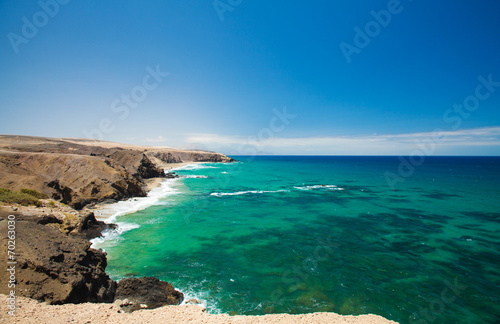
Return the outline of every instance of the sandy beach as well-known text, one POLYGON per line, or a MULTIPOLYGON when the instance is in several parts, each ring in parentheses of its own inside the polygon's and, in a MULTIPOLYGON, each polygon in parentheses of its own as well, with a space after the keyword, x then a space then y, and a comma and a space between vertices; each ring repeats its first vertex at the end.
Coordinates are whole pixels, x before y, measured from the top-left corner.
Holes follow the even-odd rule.
MULTIPOLYGON (((94 213, 96 218, 101 221, 107 221, 116 212, 113 208, 113 205, 117 203, 116 201, 110 201, 86 206, 84 210, 94 213)), ((165 170, 166 173, 171 172, 175 172, 176 169, 191 165, 201 164, 207 162, 184 162, 180 163, 160 163, 158 166, 165 170)), ((165 178, 151 178, 149 179, 144 179, 144 187, 145 191, 149 194, 153 189, 160 187, 163 182, 169 180, 165 178)), ((133 200, 136 199, 143 199, 141 198, 129 198, 133 200)))
MULTIPOLYGON (((207 163, 205 162, 185 162, 181 163, 162 163, 158 165, 165 170, 167 172, 175 172, 175 169, 181 168, 190 165, 198 164, 203 163, 207 163)), ((145 184, 145 189, 148 193, 149 192, 155 188, 157 188, 164 180, 165 182, 165 178, 150 178, 152 179, 148 179, 144 180, 145 184)))
MULTIPOLYGON (((167 172, 175 172, 175 168, 176 169, 187 166, 187 165, 191 165, 203 163, 204 162, 184 162, 182 163, 163 163, 159 166, 165 170, 167 172)), ((164 180, 165 182, 165 178, 152 178, 150 179, 146 179, 145 182, 146 187, 146 191, 149 192, 153 189, 158 187, 164 180)))

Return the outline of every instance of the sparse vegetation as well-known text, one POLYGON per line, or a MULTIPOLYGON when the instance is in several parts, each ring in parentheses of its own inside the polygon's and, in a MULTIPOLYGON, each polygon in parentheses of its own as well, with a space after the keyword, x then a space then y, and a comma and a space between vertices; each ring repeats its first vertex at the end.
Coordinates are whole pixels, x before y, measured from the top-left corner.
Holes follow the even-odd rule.
POLYGON ((64 214, 64 218, 61 224, 57 223, 49 224, 53 227, 56 228, 62 232, 67 234, 74 230, 78 225, 80 221, 79 217, 77 215, 69 213, 62 213, 64 214))
MULTIPOLYGON (((7 203, 14 203, 26 206, 34 205, 41 208, 42 204, 37 197, 25 192, 18 192, 14 191, 4 188, 0 188, 0 201, 7 203)), ((42 194, 37 192, 32 190, 38 194, 42 194)))
POLYGON ((48 199, 49 197, 45 194, 32 189, 28 189, 22 188, 24 189, 20 189, 20 190, 21 193, 25 193, 30 195, 38 199, 48 199))
POLYGON ((11 190, 4 188, 0 188, 0 196, 13 192, 11 190))

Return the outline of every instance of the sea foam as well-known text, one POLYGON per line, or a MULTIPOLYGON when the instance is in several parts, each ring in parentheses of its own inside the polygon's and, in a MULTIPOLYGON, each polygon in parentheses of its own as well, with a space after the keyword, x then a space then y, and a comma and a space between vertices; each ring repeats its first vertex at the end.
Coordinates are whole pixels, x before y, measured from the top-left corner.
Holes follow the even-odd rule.
MULTIPOLYGON (((104 231, 101 237, 91 240, 92 246, 97 247, 101 246, 104 242, 118 239, 123 233, 140 227, 140 225, 131 223, 119 222, 118 217, 140 211, 152 206, 163 205, 169 204, 163 199, 167 197, 181 192, 175 187, 182 178, 208 178, 207 176, 201 175, 184 175, 179 178, 171 179, 166 179, 157 187, 151 190, 146 197, 132 198, 124 201, 120 201, 112 204, 105 205, 95 212, 97 218, 107 223, 114 223, 117 228, 104 231)), ((210 168, 217 168, 203 164, 189 164, 184 166, 170 169, 169 171, 184 170, 194 170, 210 168)))
POLYGON ((119 222, 115 224, 116 228, 111 230, 107 230, 103 232, 101 237, 98 237, 91 240, 92 248, 100 248, 106 242, 116 240, 124 233, 126 232, 140 227, 140 225, 132 223, 119 222))
MULTIPOLYGON (((285 192, 289 192, 292 190, 276 190, 272 191, 264 190, 252 190, 248 191, 228 192, 214 192, 209 195, 219 197, 227 196, 231 196, 246 195, 253 194, 274 193, 285 192)), ((294 189, 307 191, 314 190, 334 190, 341 191, 345 189, 334 185, 310 185, 308 186, 293 186, 294 189)))
POLYGON ((198 163, 196 164, 190 164, 183 166, 175 168, 173 168, 170 170, 168 171, 185 170, 190 170, 209 169, 214 169, 218 168, 218 167, 205 164, 206 163, 198 163))
POLYGON ((179 194, 179 190, 174 187, 179 180, 179 178, 176 179, 167 179, 160 184, 160 186, 153 189, 148 193, 147 197, 131 198, 127 200, 105 205, 97 211, 94 212, 99 220, 102 220, 107 223, 115 223, 116 228, 107 230, 103 232, 101 237, 91 240, 92 247, 97 248, 101 247, 104 242, 118 239, 120 235, 126 232, 141 227, 137 224, 117 221, 120 216, 137 212, 156 205, 165 205, 162 199, 171 195, 179 194))
POLYGON ((167 179, 161 183, 160 186, 153 189, 148 193, 147 197, 131 198, 127 200, 118 202, 104 206, 96 213, 98 218, 103 220, 108 223, 114 223, 117 217, 136 212, 155 205, 163 205, 160 201, 161 199, 170 195, 178 194, 179 190, 173 187, 179 179, 167 179))
POLYGON ((255 190, 251 191, 244 191, 229 193, 212 193, 209 195, 218 197, 227 196, 234 196, 251 194, 255 194, 272 193, 285 192, 289 192, 289 190, 278 190, 274 191, 258 190, 255 190))
POLYGON ((209 178, 208 176, 200 175, 182 175, 181 178, 186 178, 190 179, 197 178, 205 178, 203 179, 209 178))
POLYGON ((319 190, 323 189, 334 190, 344 190, 344 188, 339 187, 335 185, 311 185, 309 186, 296 186, 293 188, 300 190, 319 190))

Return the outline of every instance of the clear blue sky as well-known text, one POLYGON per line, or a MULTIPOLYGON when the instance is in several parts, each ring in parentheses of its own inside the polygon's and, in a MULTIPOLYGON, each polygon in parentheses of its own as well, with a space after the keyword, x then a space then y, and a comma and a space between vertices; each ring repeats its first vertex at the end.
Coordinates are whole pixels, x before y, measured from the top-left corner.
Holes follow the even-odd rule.
POLYGON ((101 137, 105 140, 137 144, 206 148, 230 154, 266 153, 281 154, 411 154, 423 142, 432 148, 429 154, 500 155, 500 0, 389 1, 284 1, 234 0, 200 1, 184 0, 116 1, 41 0, 46 10, 36 1, 0 0, 0 133, 57 137, 101 137), (467 106, 454 111, 454 104, 463 104, 465 99, 467 106), (436 129, 442 131, 440 138, 431 137, 436 129), (121 95, 132 96, 128 104, 121 95))

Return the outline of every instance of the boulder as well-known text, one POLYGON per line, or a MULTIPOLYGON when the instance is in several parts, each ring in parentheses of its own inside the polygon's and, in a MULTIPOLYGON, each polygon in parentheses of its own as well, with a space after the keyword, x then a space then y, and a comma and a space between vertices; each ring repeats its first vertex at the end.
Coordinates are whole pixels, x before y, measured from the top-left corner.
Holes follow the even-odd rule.
POLYGON ((167 305, 178 305, 183 302, 184 297, 182 293, 174 289, 172 285, 157 278, 153 277, 143 277, 141 278, 125 278, 118 282, 115 297, 115 301, 120 300, 127 300, 127 303, 122 303, 122 307, 126 312, 130 312, 143 308, 151 309, 167 305))
POLYGON ((97 221, 93 212, 89 212, 83 216, 81 220, 76 229, 69 234, 78 235, 82 235, 88 240, 94 239, 94 238, 102 236, 102 232, 109 229, 116 229, 116 224, 109 224, 102 221, 97 221))

